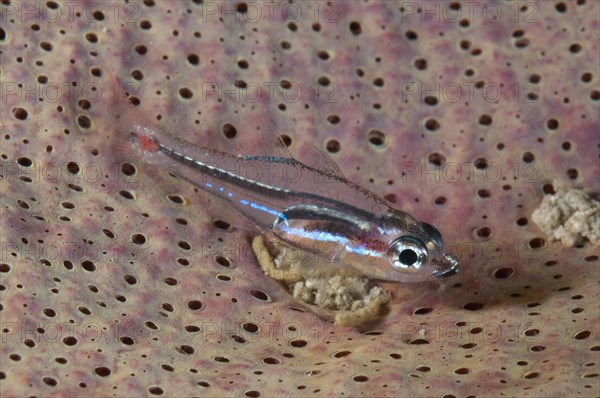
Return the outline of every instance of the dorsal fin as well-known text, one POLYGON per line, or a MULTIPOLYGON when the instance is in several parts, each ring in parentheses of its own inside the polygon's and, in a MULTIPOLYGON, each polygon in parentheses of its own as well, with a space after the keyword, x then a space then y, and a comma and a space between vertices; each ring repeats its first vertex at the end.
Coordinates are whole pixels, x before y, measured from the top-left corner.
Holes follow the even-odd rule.
POLYGON ((301 143, 299 139, 301 132, 293 131, 285 131, 281 130, 274 119, 268 115, 266 111, 254 110, 249 119, 254 127, 254 134, 250 134, 248 138, 254 142, 254 145, 244 145, 245 148, 240 151, 245 154, 251 156, 268 156, 290 158, 294 159, 308 166, 338 177, 345 178, 340 168, 331 156, 311 142, 301 143), (251 150, 247 149, 252 146, 256 146, 251 150))
POLYGON ((332 157, 312 143, 307 143, 302 150, 303 152, 296 159, 309 166, 314 167, 333 175, 343 178, 345 178, 340 168, 332 157))

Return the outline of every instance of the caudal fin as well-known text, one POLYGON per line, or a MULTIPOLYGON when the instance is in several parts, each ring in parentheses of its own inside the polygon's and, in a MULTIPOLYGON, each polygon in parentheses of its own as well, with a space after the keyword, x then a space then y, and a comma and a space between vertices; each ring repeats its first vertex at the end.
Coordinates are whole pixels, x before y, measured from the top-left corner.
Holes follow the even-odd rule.
POLYGON ((139 92, 139 87, 134 83, 130 81, 119 80, 117 76, 109 65, 101 56, 97 58, 100 65, 105 86, 103 91, 107 112, 108 126, 111 130, 110 138, 113 142, 112 147, 118 152, 127 156, 140 157, 149 162, 153 162, 153 158, 159 150, 158 137, 165 134, 162 129, 147 117, 138 107, 141 99, 135 95, 139 92))

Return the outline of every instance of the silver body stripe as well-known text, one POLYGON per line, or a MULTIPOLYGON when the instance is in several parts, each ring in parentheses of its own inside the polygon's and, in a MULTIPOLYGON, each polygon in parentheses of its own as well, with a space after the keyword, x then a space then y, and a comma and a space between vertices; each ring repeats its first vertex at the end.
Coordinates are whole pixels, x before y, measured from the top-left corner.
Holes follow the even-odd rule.
MULTIPOLYGON (((277 187, 253 180, 248 179, 231 172, 232 171, 224 170, 219 168, 202 162, 196 159, 190 157, 172 149, 162 144, 158 143, 159 147, 162 151, 167 153, 172 154, 180 158, 192 163, 201 168, 205 168, 209 170, 224 174, 234 179, 240 180, 245 182, 249 184, 255 185, 268 190, 272 190, 277 191, 283 193, 290 193, 293 191, 286 189, 277 187)), ((243 157, 239 160, 251 160, 251 157, 243 157)))

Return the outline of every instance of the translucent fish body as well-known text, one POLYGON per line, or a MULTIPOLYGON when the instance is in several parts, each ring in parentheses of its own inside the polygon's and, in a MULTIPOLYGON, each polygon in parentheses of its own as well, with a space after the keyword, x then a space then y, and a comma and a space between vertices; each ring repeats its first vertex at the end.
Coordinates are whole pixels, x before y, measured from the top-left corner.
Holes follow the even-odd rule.
POLYGON ((116 118, 121 120, 118 133, 127 139, 128 145, 145 160, 163 168, 182 179, 224 200, 264 231, 269 232, 290 246, 317 253, 328 262, 325 266, 346 269, 372 278, 400 282, 416 282, 452 275, 458 271, 457 260, 444 253, 444 244, 441 235, 433 226, 416 220, 409 214, 396 209, 379 196, 349 181, 336 171, 338 167, 329 159, 318 165, 307 165, 289 156, 244 156, 195 145, 151 125, 138 116, 129 103, 116 118))

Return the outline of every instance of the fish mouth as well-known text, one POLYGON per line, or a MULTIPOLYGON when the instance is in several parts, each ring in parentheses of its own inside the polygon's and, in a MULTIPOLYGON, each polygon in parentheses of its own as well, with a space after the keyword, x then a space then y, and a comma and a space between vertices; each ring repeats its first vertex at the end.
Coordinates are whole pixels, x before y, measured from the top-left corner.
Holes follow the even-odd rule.
POLYGON ((458 274, 460 271, 458 259, 457 259, 452 256, 448 254, 444 254, 441 262, 445 265, 444 269, 435 275, 436 278, 446 278, 458 274))

